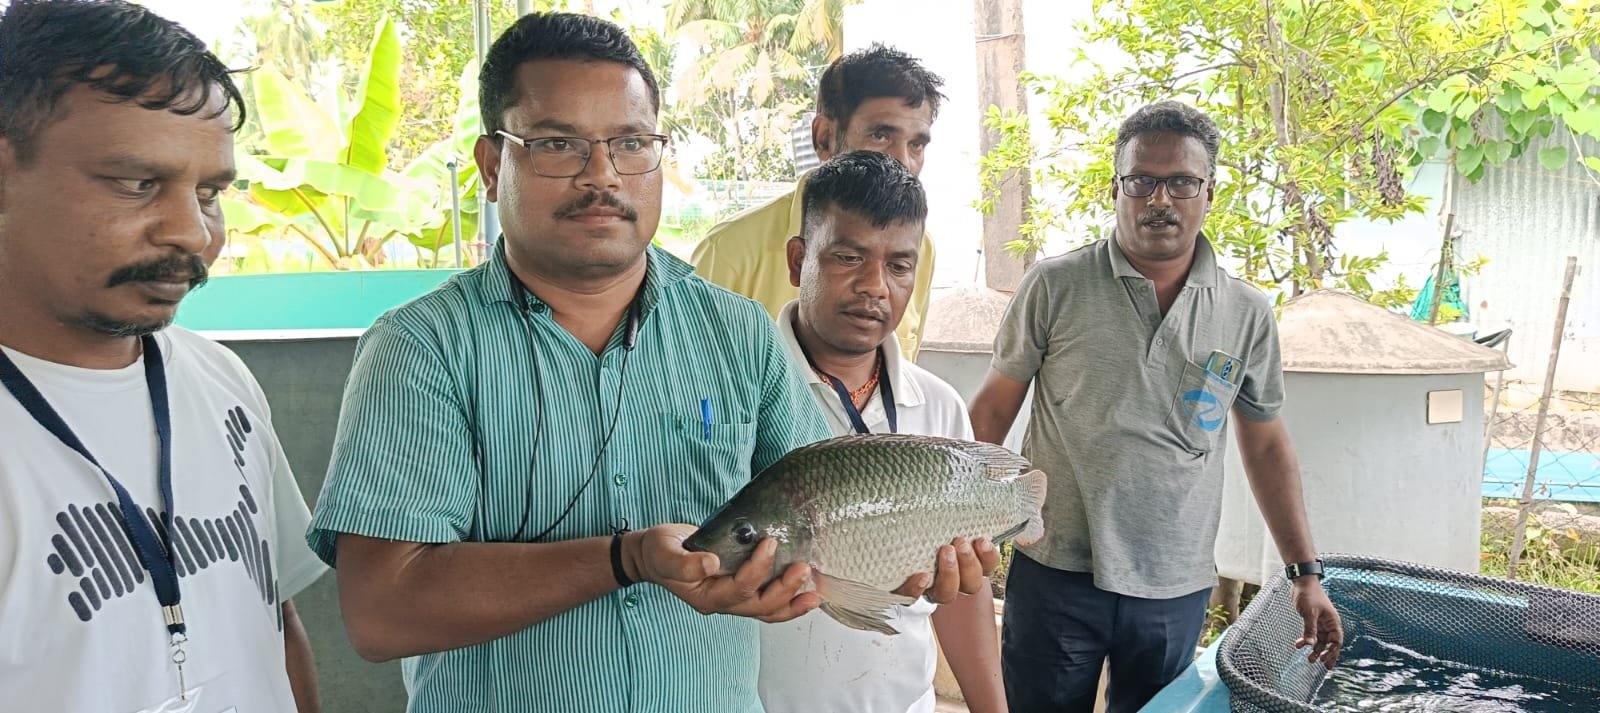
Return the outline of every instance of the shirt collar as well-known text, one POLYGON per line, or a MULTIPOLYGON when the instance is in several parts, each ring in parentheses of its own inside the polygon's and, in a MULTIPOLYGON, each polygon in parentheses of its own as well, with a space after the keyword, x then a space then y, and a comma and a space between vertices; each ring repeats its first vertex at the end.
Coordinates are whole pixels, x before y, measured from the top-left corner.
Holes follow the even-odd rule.
MULTIPOLYGON (((892 333, 882 343, 885 365, 897 406, 912 407, 923 405, 925 398, 919 383, 909 376, 897 337, 892 333)), ((800 369, 807 384, 820 386, 832 393, 832 387, 812 369, 796 335, 794 324, 798 309, 798 300, 792 300, 784 306, 776 319, 779 332, 787 347, 792 361, 800 369)))
MULTIPOLYGON (((542 301, 530 291, 526 290, 511 272, 505 256, 505 240, 502 236, 495 244, 487 260, 476 269, 480 275, 478 291, 483 304, 506 302, 520 307, 519 290, 525 294, 528 305, 543 305, 542 301)), ((641 316, 648 315, 659 302, 665 290, 693 274, 693 268, 664 250, 652 245, 647 247, 647 271, 640 299, 641 316)))
MULTIPOLYGON (((1216 286, 1218 266, 1213 246, 1203 231, 1196 237, 1195 248, 1195 257, 1187 278, 1185 284, 1192 287, 1212 288, 1216 286)), ((1127 260, 1114 234, 1108 241, 1113 273, 1116 278, 1131 278, 1148 279, 1127 260)))
POLYGON ((796 183, 790 207, 788 230, 785 238, 802 235, 804 206, 804 193, 806 180, 815 169, 812 169, 799 177, 796 183))

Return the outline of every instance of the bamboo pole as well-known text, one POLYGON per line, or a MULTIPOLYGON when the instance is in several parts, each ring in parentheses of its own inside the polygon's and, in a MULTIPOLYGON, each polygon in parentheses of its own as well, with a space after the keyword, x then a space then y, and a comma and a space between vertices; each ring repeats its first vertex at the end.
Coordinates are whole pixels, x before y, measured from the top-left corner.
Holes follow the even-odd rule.
POLYGON ((1545 426, 1564 334, 1569 303, 1577 265, 1577 256, 1568 256, 1559 299, 1551 349, 1534 429, 1529 464, 1525 480, 1521 502, 1513 534, 1513 542, 1508 558, 1508 578, 1515 579, 1526 542, 1525 529, 1532 505, 1536 474, 1542 448, 1541 439, 1545 426))

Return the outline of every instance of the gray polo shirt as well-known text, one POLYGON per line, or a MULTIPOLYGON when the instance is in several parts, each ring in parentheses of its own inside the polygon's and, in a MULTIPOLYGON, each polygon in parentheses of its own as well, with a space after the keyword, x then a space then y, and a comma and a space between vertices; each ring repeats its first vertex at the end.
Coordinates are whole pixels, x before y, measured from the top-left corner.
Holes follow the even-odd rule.
POLYGON ((1215 585, 1214 549, 1223 487, 1223 442, 1229 409, 1257 422, 1274 419, 1284 398, 1275 317, 1265 294, 1221 270, 1208 240, 1202 234, 1189 278, 1165 319, 1161 316, 1153 283, 1134 269, 1111 238, 1038 263, 1026 273, 997 335, 993 368, 1015 380, 1034 383, 1035 393, 1023 454, 1049 476, 1045 538, 1022 551, 1038 562, 1057 569, 1093 573, 1098 588, 1141 598, 1173 598, 1215 585), (1208 360, 1231 379, 1207 372, 1208 360))

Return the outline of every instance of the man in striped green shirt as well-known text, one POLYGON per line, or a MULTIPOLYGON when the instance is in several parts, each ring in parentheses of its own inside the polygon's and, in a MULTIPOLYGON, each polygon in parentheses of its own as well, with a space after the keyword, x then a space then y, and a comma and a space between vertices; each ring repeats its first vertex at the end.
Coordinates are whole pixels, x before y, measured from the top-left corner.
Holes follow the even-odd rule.
POLYGON ((770 543, 734 577, 715 577, 715 555, 685 552, 680 542, 761 469, 829 431, 761 306, 692 277, 692 268, 649 245, 660 213, 662 136, 655 135, 658 92, 650 70, 626 36, 611 23, 577 15, 528 15, 496 41, 482 69, 480 98, 486 130, 475 151, 489 198, 498 202, 505 233, 489 260, 378 320, 361 341, 347 388, 332 461, 308 539, 321 558, 337 566, 344 620, 357 651, 372 661, 403 657, 411 711, 640 711, 730 713, 757 712, 758 619, 781 622, 817 605, 816 594, 799 593, 810 573, 799 563, 763 588, 773 560, 770 543))

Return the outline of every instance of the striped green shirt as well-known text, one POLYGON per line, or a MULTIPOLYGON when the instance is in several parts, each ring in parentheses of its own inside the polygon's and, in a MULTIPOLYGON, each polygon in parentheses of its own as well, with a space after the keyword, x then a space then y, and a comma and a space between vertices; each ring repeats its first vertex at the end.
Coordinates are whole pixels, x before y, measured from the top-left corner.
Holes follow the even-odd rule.
MULTIPOLYGON (((758 472, 794 448, 826 437, 829 431, 762 306, 693 277, 690 266, 651 247, 635 350, 624 350, 622 326, 599 357, 556 323, 547 306, 528 295, 533 343, 518 309, 517 291, 501 252, 432 292, 381 317, 361 339, 346 390, 330 469, 308 536, 312 548, 331 565, 337 532, 424 543, 512 539, 527 517, 526 540, 556 521, 588 476, 622 390, 620 418, 594 480, 546 542, 606 535, 623 520, 635 529, 666 522, 701 523, 758 472), (703 428, 701 400, 710 398, 713 421, 708 438, 703 428)), ((607 595, 514 634, 473 647, 406 659, 403 667, 412 713, 497 711, 718 713, 759 712, 757 622, 732 616, 702 616, 657 585, 642 584, 607 595)))

